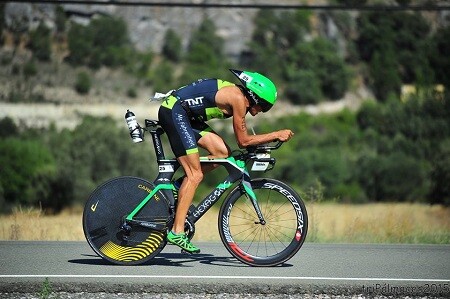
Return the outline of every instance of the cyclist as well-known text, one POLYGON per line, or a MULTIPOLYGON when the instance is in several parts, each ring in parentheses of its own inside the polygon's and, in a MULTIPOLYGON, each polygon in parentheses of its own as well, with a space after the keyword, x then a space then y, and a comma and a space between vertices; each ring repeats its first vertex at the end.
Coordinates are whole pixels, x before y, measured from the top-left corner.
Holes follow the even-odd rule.
POLYGON ((178 203, 173 227, 167 236, 167 241, 180 247, 190 253, 199 253, 200 249, 191 243, 184 232, 185 220, 197 188, 203 178, 203 174, 213 169, 213 164, 202 168, 200 164, 198 146, 208 150, 210 158, 227 158, 230 154, 230 149, 223 139, 207 125, 206 121, 215 118, 222 119, 232 117, 233 128, 237 142, 240 148, 276 141, 287 141, 293 136, 293 132, 287 129, 256 135, 248 134, 245 117, 248 112, 253 116, 261 112, 267 112, 275 104, 277 97, 276 87, 270 79, 256 72, 229 70, 239 79, 242 85, 238 85, 219 79, 200 79, 173 92, 163 100, 158 115, 160 124, 167 133, 172 150, 185 172, 178 194, 178 203))

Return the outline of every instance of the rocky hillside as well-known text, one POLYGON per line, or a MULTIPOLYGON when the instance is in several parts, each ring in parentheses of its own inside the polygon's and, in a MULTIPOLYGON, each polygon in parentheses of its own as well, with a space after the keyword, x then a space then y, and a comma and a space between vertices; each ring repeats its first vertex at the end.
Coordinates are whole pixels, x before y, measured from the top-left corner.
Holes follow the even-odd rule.
MULTIPOLYGON (((121 120, 124 106, 136 106, 138 110, 150 112, 146 117, 156 117, 155 108, 158 104, 146 102, 154 91, 149 87, 141 84, 122 71, 113 71, 103 68, 90 74, 94 81, 89 97, 78 95, 73 88, 76 74, 83 70, 92 72, 84 68, 74 69, 60 62, 64 56, 64 51, 55 51, 59 55, 56 60, 49 63, 38 64, 39 76, 30 78, 16 77, 11 76, 12 67, 3 67, 0 71, 0 101, 5 98, 18 86, 29 85, 30 93, 39 94, 46 100, 42 103, 27 104, 1 103, 0 117, 11 116, 20 122, 31 124, 46 125, 53 120, 63 127, 74 127, 80 114, 111 115, 121 120), (126 94, 131 85, 136 91, 135 97, 131 98, 126 94), (57 98, 57 104, 51 101, 57 98)), ((217 34, 225 40, 225 54, 232 60, 236 60, 246 48, 254 30, 253 20, 257 9, 161 7, 64 4, 60 5, 69 19, 78 23, 87 24, 98 15, 106 15, 119 16, 125 20, 128 26, 130 39, 138 50, 160 53, 165 32, 171 28, 182 37, 182 45, 186 48, 192 32, 199 24, 205 16, 214 21, 218 29, 217 34)), ((356 36, 355 19, 358 13, 354 11, 345 12, 339 11, 315 11, 311 20, 312 28, 311 35, 321 35, 333 40, 339 45, 339 50, 343 55, 347 50, 347 40, 356 36), (341 27, 344 18, 347 26, 341 27)), ((44 22, 50 28, 56 28, 55 4, 10 2, 4 6, 4 20, 7 26, 18 31, 26 31, 37 27, 40 22, 44 22)), ((362 99, 373 98, 371 93, 364 85, 362 80, 356 79, 353 87, 342 100, 331 103, 323 103, 317 106, 295 107, 287 103, 281 103, 274 109, 276 114, 295 113, 302 109, 311 113, 332 112, 347 107, 356 108, 362 99)), ((435 28, 448 23, 449 10, 424 12, 435 28)), ((7 35, 1 54, 2 59, 7 60, 12 47, 7 35)), ((276 4, 288 4, 309 2, 313 4, 325 4, 329 1, 310 1, 284 0, 276 4)), ((233 3, 262 3, 256 0, 233 0, 233 3)), ((190 0, 194 3, 218 3, 210 0, 190 0)), ((26 57, 26 49, 19 47, 19 51, 26 57)), ((176 0, 168 0, 165 2, 180 2, 176 0)))
MULTIPOLYGON (((161 49, 165 32, 170 28, 176 32, 182 37, 184 47, 188 43, 192 30, 197 27, 205 16, 213 20, 219 29, 218 34, 226 40, 226 53, 232 56, 237 56, 245 47, 247 42, 250 38, 253 30, 253 18, 257 10, 253 9, 192 8, 178 7, 121 6, 104 5, 62 4, 64 10, 71 20, 82 24, 86 24, 97 15, 109 15, 120 16, 127 22, 131 40, 139 50, 151 50, 158 53, 161 49)), ((43 19, 50 28, 55 27, 54 4, 11 3, 6 6, 5 13, 6 22, 11 24, 18 19, 27 20, 29 28, 36 27, 43 19)), ((239 0, 234 3, 258 3, 254 0, 239 0)), ((175 0, 168 0, 165 2, 180 2, 175 0)), ((296 1, 288 0, 287 3, 296 1)), ((198 1, 191 1, 197 4, 198 1)), ((207 0, 203 2, 212 2, 207 0)))
MULTIPOLYGON (((183 47, 187 45, 193 29, 197 27, 205 16, 214 21, 218 29, 218 33, 225 41, 225 52, 231 57, 237 57, 245 49, 254 29, 253 19, 258 9, 246 8, 210 8, 176 7, 126 6, 102 5, 62 4, 61 6, 72 21, 85 24, 98 15, 109 15, 118 16, 124 19, 128 25, 131 40, 139 50, 151 50, 158 53, 161 49, 165 32, 171 28, 182 37, 183 47)), ((42 20, 52 29, 55 25, 54 4, 36 3, 8 3, 5 8, 5 21, 10 24, 21 20, 25 27, 31 28, 36 27, 42 20)), ((345 32, 337 23, 339 18, 348 17, 342 15, 342 11, 330 11, 316 10, 312 22, 314 32, 335 40, 344 47, 346 39, 354 33, 354 18, 358 15, 358 11, 349 11, 350 32, 345 32)), ((450 13, 447 9, 440 11, 427 11, 423 12, 434 27, 449 25, 450 13)), ((316 1, 284 0, 275 2, 279 4, 291 4, 308 3, 312 5, 326 5, 329 1, 316 1)), ((261 4, 261 1, 253 0, 233 0, 233 4, 261 4)), ((185 0, 194 4, 203 3, 218 3, 218 0, 185 0)), ((428 3, 425 1, 411 1, 412 5, 428 3)), ((444 4, 448 1, 432 1, 436 5, 444 4)), ((179 3, 179 0, 166 0, 165 2, 179 3)), ((384 1, 391 6, 396 4, 391 1, 384 1)), ((272 3, 270 0, 264 3, 272 3)), ((375 4, 381 1, 373 1, 375 4)), ((371 1, 367 1, 371 6, 371 1)))

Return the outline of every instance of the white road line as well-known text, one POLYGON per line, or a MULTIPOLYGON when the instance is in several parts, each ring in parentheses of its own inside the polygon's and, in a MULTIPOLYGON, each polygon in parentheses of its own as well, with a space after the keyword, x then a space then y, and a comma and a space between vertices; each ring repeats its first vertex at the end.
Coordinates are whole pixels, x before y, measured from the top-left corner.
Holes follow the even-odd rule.
POLYGON ((378 278, 368 277, 364 278, 354 277, 284 277, 262 276, 201 276, 167 275, 90 275, 47 275, 43 274, 35 275, 0 275, 0 278, 131 278, 145 278, 150 279, 154 278, 165 279, 236 279, 243 280, 241 279, 264 280, 296 280, 301 281, 310 280, 315 281, 319 280, 324 281, 380 281, 387 282, 385 281, 402 282, 441 282, 446 283, 450 282, 450 279, 423 279, 419 278, 415 279, 409 278, 378 278))

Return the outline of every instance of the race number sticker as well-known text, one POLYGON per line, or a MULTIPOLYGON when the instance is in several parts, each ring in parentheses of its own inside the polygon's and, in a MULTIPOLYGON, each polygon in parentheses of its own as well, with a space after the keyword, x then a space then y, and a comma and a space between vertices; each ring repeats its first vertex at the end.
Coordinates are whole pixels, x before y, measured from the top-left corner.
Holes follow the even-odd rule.
POLYGON ((174 169, 172 165, 163 165, 159 166, 159 172, 162 172, 167 173, 174 172, 174 169))
POLYGON ((248 75, 243 72, 239 75, 239 79, 240 79, 245 82, 250 83, 253 79, 254 78, 248 75))

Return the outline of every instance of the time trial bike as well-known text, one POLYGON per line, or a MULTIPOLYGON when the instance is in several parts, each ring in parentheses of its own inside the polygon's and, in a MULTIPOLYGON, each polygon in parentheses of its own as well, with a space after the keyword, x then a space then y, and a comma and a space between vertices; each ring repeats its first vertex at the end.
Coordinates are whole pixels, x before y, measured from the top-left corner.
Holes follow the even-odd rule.
MULTIPOLYGON (((218 217, 218 229, 222 243, 232 256, 243 263, 253 266, 274 266, 284 263, 295 255, 302 246, 307 235, 308 223, 307 211, 304 202, 294 189, 281 181, 270 178, 259 178, 251 179, 248 169, 252 165, 251 171, 267 171, 275 167, 276 159, 270 156, 271 151, 278 149, 283 143, 279 142, 275 144, 267 144, 234 151, 230 157, 221 159, 200 158, 200 164, 214 164, 222 166, 226 169, 228 176, 198 204, 190 207, 185 226, 186 235, 191 239, 195 233, 195 223, 226 193, 226 197, 221 205, 218 217)), ((122 265, 134 265, 146 263, 159 254, 167 244, 166 236, 173 224, 177 201, 177 189, 174 184, 173 177, 180 165, 176 159, 166 159, 160 136, 165 133, 157 121, 145 119, 145 128, 139 128, 151 134, 158 164, 159 173, 153 182, 138 177, 124 176, 111 179, 96 188, 86 202, 83 214, 83 228, 86 239, 90 246, 101 258, 112 263, 122 265)))

